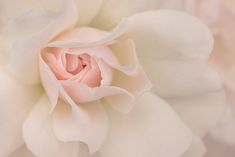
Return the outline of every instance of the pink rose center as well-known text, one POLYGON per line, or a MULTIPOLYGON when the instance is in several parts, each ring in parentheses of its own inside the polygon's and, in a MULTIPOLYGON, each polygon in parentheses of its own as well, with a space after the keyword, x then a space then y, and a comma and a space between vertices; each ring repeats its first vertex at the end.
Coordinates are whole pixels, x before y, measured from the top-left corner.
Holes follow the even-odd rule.
POLYGON ((47 63, 58 80, 71 80, 79 82, 85 84, 90 87, 96 87, 100 86, 102 78, 101 76, 101 72, 98 65, 97 60, 89 55, 89 54, 85 53, 78 55, 75 54, 61 53, 62 52, 55 49, 51 51, 52 53, 48 52, 44 53, 43 57, 46 62, 47 63))

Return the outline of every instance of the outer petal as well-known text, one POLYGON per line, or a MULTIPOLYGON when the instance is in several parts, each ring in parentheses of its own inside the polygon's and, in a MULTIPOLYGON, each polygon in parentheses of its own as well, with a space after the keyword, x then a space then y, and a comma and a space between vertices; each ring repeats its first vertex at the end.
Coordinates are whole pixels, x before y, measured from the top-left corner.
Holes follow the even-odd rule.
POLYGON ((226 101, 225 95, 223 91, 219 91, 221 92, 217 92, 204 94, 195 95, 187 97, 182 97, 171 99, 167 99, 167 101, 177 112, 181 117, 188 125, 192 130, 196 136, 203 137, 208 131, 210 129, 214 127, 220 118, 221 118, 225 111, 226 101))
POLYGON ((231 108, 227 108, 226 112, 218 123, 215 128, 212 129, 210 135, 215 139, 221 142, 221 143, 225 143, 225 144, 233 146, 235 143, 235 117, 234 112, 232 112, 231 108))
POLYGON ((80 105, 76 107, 78 107, 80 111, 82 110, 84 114, 82 114, 76 113, 72 111, 70 106, 67 104, 63 102, 59 102, 59 103, 55 109, 53 115, 53 127, 55 134, 57 137, 59 139, 66 142, 69 141, 79 141, 83 142, 87 144, 91 153, 93 153, 98 150, 101 144, 103 143, 106 136, 108 127, 108 123, 106 114, 102 105, 98 101, 96 102, 89 103, 83 104, 78 104, 80 105))
POLYGON ((218 74, 209 65, 202 62, 198 60, 171 60, 169 59, 159 60, 142 57, 141 60, 144 66, 144 68, 154 85, 153 91, 159 95, 165 98, 179 97, 192 95, 205 93, 217 91, 222 90, 223 86, 222 81, 218 74))
POLYGON ((182 0, 148 0, 147 2, 144 0, 131 0, 125 1, 127 0, 104 0, 103 6, 102 6, 98 15, 95 19, 93 23, 96 26, 103 28, 109 28, 118 23, 121 19, 134 14, 134 13, 141 12, 149 10, 158 9, 163 8, 180 9, 184 6, 182 0), (115 6, 115 9, 112 8, 115 6))
POLYGON ((3 68, 0 68, 0 140, 0 155, 1 157, 5 157, 9 155, 19 147, 23 143, 22 134, 22 130, 21 132, 23 122, 26 117, 30 111, 34 103, 40 89, 31 86, 27 86, 19 82, 3 70, 3 68))
POLYGON ((58 4, 59 0, 49 0, 51 1, 43 0, 23 0, 19 1, 11 0, 1 0, 0 3, 0 24, 1 22, 4 24, 11 20, 24 14, 26 14, 32 11, 41 10, 49 10, 54 11, 58 9, 60 3, 59 2, 58 4))
POLYGON ((188 149, 181 157, 203 157, 205 155, 206 149, 206 148, 202 140, 196 137, 194 137, 191 145, 188 149))
POLYGON ((23 145, 18 149, 14 152, 14 153, 9 156, 10 157, 37 157, 35 155, 31 153, 25 145, 23 145))
POLYGON ((177 11, 163 10, 158 11, 151 11, 137 14, 129 18, 131 24, 130 28, 130 32, 128 37, 133 38, 136 44, 138 55, 139 53, 140 58, 143 57, 159 59, 190 59, 207 59, 210 54, 213 47, 213 39, 211 34, 208 28, 198 20, 194 17, 185 13, 177 11))
POLYGON ((77 157, 79 148, 79 143, 73 142, 64 143, 57 140, 53 132, 51 120, 51 115, 49 114, 50 110, 50 103, 48 99, 44 94, 39 100, 28 117, 27 118, 23 126, 23 130, 24 140, 26 144, 30 151, 32 151, 36 156, 43 157, 77 157))
POLYGON ((187 149, 191 142, 191 133, 188 128, 184 125, 171 108, 163 101, 150 93, 146 93, 139 98, 137 102, 135 107, 130 113, 126 114, 122 114, 111 109, 107 108, 109 114, 110 120, 110 131, 104 146, 100 149, 100 153, 102 157, 141 157, 145 156, 150 157, 165 157, 180 156, 187 149))
POLYGON ((73 0, 68 0, 70 1, 62 1, 65 3, 62 9, 58 14, 56 18, 43 29, 40 31, 30 36, 23 40, 18 41, 15 45, 13 49, 13 52, 11 58, 11 63, 15 73, 18 78, 22 79, 22 81, 29 83, 37 83, 39 80, 38 58, 38 54, 41 48, 47 43, 54 37, 67 29, 71 28, 76 21, 77 20, 76 16, 77 16, 76 8, 74 6, 73 0))
POLYGON ((103 0, 75 0, 77 4, 78 11, 79 17, 78 24, 79 26, 84 25, 88 25, 93 19, 97 14, 101 7, 103 2, 103 0))

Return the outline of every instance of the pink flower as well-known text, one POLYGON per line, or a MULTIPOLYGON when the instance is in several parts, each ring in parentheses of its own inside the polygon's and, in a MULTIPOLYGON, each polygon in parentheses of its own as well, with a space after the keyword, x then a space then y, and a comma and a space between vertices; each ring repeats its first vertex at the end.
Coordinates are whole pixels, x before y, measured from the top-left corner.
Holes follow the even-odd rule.
POLYGON ((205 151, 202 139, 221 115, 225 99, 221 80, 218 75, 206 62, 212 50, 213 40, 210 32, 207 27, 194 17, 180 11, 168 10, 152 10, 158 8, 182 8, 182 3, 178 1, 162 1, 150 0, 146 1, 132 0, 128 1, 110 0, 63 0, 60 6, 57 0, 45 0, 37 1, 23 0, 14 5, 9 0, 0 2, 4 9, 0 10, 0 50, 1 58, 0 65, 0 157, 12 156, 65 157, 146 157, 168 157, 189 156, 193 154, 202 155, 205 151))

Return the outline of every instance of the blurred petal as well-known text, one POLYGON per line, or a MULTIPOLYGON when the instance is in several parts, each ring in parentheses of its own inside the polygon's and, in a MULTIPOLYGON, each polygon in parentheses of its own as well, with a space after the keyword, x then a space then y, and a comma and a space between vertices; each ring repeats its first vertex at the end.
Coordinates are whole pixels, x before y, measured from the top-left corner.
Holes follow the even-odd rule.
POLYGON ((14 153, 9 156, 10 157, 37 157, 35 155, 31 153, 25 145, 22 145, 21 147, 17 149, 14 153))
POLYGON ((56 18, 50 22, 47 26, 40 31, 28 37, 23 40, 19 40, 15 45, 12 51, 13 51, 11 57, 11 62, 14 72, 18 78, 27 83, 36 83, 40 80, 39 79, 38 57, 40 49, 54 37, 60 33, 72 27, 76 21, 77 20, 76 16, 77 14, 76 9, 74 5, 73 0, 68 0, 70 1, 64 1, 64 5, 62 9, 58 14, 56 18))
POLYGON ((45 11, 47 10, 54 11, 58 10, 60 2, 60 0, 49 0, 51 1, 45 0, 22 0, 18 1, 12 0, 1 0, 0 3, 0 23, 1 21, 4 25, 5 24, 9 21, 20 16, 24 14, 26 14, 32 11, 45 11))
POLYGON ((218 91, 220 92, 213 92, 204 94, 200 94, 186 97, 181 97, 177 98, 167 99, 167 101, 176 111, 181 117, 188 125, 196 136, 202 137, 211 129, 215 126, 220 118, 221 118, 225 111, 226 101, 225 95, 223 91, 218 91))
POLYGON ((79 157, 101 157, 98 152, 91 154, 90 154, 88 149, 86 145, 84 144, 80 144, 79 157))
POLYGON ((76 141, 83 142, 88 145, 88 147, 91 153, 93 153, 98 150, 101 144, 103 143, 107 133, 108 125, 107 117, 103 107, 98 101, 84 104, 80 104, 76 107, 80 110, 82 110, 85 115, 77 113, 72 112, 71 107, 67 104, 61 101, 60 101, 55 109, 53 113, 53 127, 56 137, 62 141, 68 142, 69 141, 76 141))
POLYGON ((167 59, 163 60, 158 60, 147 58, 142 57, 141 60, 144 66, 144 68, 154 85, 153 90, 155 92, 159 95, 165 98, 179 97, 205 93, 222 90, 223 86, 222 81, 219 75, 207 64, 197 60, 171 60, 167 59))
POLYGON ((130 31, 127 37, 133 38, 135 42, 137 48, 137 52, 140 57, 152 58, 157 59, 201 59, 206 60, 209 56, 212 50, 213 46, 213 39, 211 34, 208 28, 204 24, 194 17, 183 12, 166 10, 162 10, 158 11, 151 11, 137 14, 129 18, 130 22, 130 31))
POLYGON ((50 112, 50 103, 48 99, 44 94, 35 105, 32 111, 29 115, 24 123, 23 128, 23 132, 24 140, 26 144, 30 151, 32 151, 36 156, 43 157, 77 157, 79 148, 79 143, 75 142, 66 142, 68 143, 60 142, 55 136, 52 127, 51 116, 49 112, 50 112))
POLYGON ((98 15, 94 20, 93 25, 97 26, 101 28, 109 28, 114 26, 115 25, 123 18, 133 15, 134 13, 146 11, 156 9, 168 8, 169 9, 182 9, 183 5, 183 4, 182 0, 147 0, 149 1, 141 0, 102 0, 104 1, 102 6, 98 15), (115 10, 114 8, 115 5, 115 10))
POLYGON ((234 112, 232 112, 231 108, 227 108, 226 112, 223 116, 218 123, 215 128, 212 129, 210 134, 211 136, 212 137, 217 140, 228 145, 232 145, 231 146, 235 145, 235 116, 234 112))
POLYGON ((141 157, 145 156, 150 157, 167 157, 178 156, 182 155, 191 144, 191 133, 188 128, 184 125, 175 112, 163 101, 157 97, 150 93, 146 93, 139 98, 132 111, 127 114, 122 114, 114 110, 107 107, 108 112, 110 120, 110 128, 108 136, 104 145, 99 151, 102 157, 141 157))
POLYGON ((101 7, 103 2, 103 0, 75 0, 77 4, 78 11, 79 17, 78 23, 77 25, 79 26, 84 25, 88 25, 93 19, 97 14, 101 7))
POLYGON ((203 157, 205 155, 206 149, 206 148, 203 142, 200 138, 194 137, 191 145, 185 153, 181 156, 179 157, 203 157))
POLYGON ((16 80, 10 75, 6 72, 5 72, 3 68, 0 68, 0 140, 0 156, 3 157, 10 155, 12 152, 16 150, 19 146, 23 144, 22 133, 22 126, 23 122, 27 116, 31 109, 33 104, 34 104, 40 90, 38 87, 25 85, 20 82, 16 80))
POLYGON ((206 144, 207 148, 207 152, 204 157, 234 157, 235 152, 234 145, 233 146, 224 144, 222 141, 222 143, 214 139, 209 136, 207 136, 204 140, 206 144))

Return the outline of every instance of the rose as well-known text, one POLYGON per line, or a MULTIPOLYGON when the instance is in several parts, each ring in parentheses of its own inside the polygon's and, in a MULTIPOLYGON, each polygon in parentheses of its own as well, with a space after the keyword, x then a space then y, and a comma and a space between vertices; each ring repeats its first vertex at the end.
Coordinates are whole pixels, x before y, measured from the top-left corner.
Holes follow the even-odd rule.
MULTIPOLYGON (((209 55, 212 47, 212 39, 207 28, 193 17, 177 11, 151 11, 132 15, 137 12, 161 7, 160 1, 149 1, 149 5, 144 6, 133 1, 132 5, 118 5, 120 1, 108 1, 103 4, 99 1, 91 2, 97 5, 90 5, 90 1, 78 1, 78 8, 72 1, 66 1, 62 9, 57 13, 41 11, 28 13, 23 16, 14 19, 14 12, 10 17, 11 21, 6 22, 2 17, 4 25, 1 30, 1 53, 4 57, 0 75, 1 91, 1 122, 5 125, 0 125, 2 143, 0 143, 2 156, 8 156, 12 153, 16 156, 24 156, 23 153, 32 153, 40 157, 63 156, 91 156, 86 149, 103 157, 110 156, 114 157, 137 156, 159 156, 164 157, 196 154, 201 155, 204 151, 203 145, 200 139, 215 122, 220 114, 222 105, 224 100, 221 82, 217 75, 205 62, 209 55), (105 65, 114 72, 118 70, 126 74, 120 77, 109 72, 105 75, 108 80, 102 82, 98 74, 93 78, 94 84, 89 83, 89 78, 71 81, 71 75, 65 75, 61 70, 74 74, 80 74, 81 70, 74 71, 74 67, 67 69, 64 65, 57 74, 56 66, 63 62, 61 57, 54 62, 53 57, 57 55, 63 55, 77 59, 82 64, 89 67, 93 59, 92 67, 101 75, 102 68, 94 65, 103 58, 105 65), (125 31, 122 23, 107 37, 99 39, 100 36, 84 35, 92 40, 79 41, 74 31, 85 25, 91 27, 97 34, 101 29, 104 35, 108 33, 103 30, 117 23, 123 16, 129 16, 127 19, 129 28, 125 31), (137 90, 132 90, 133 85, 146 85, 138 83, 140 76, 143 72, 134 52, 130 53, 130 59, 127 53, 133 40, 141 63, 154 85, 152 92, 139 94, 147 89, 142 87, 137 90), (111 87, 116 78, 122 82, 123 96, 135 99, 134 104, 124 100, 132 100, 118 97, 109 99, 110 93, 100 96, 100 91, 96 93, 94 89, 102 89, 101 86, 111 87), (89 88, 86 100, 71 89, 81 87, 89 88), (127 67, 123 69, 111 59, 116 57, 118 61, 128 61, 127 67), (103 47, 101 56, 95 56, 99 53, 91 53, 98 50, 99 46, 103 47), (105 48, 117 45, 116 50, 109 51, 105 48), (73 82, 69 87, 63 84, 64 80, 73 82), (163 97, 168 103, 160 99, 154 93, 163 97), (89 51, 79 54, 80 49, 89 51), (193 140, 191 140, 191 132, 188 127, 193 131, 193 140), (66 39, 69 31, 73 35, 66 39), (115 10, 111 7, 117 2, 115 10), (89 10, 85 7, 96 6, 89 10), (77 9, 80 16, 77 21, 77 9), (66 51, 60 51, 69 48, 70 53, 66 51), (129 111, 126 115, 120 112, 129 111), (113 54, 121 56, 112 57, 113 54), (43 83, 43 91, 40 84, 43 83), (9 98, 15 96, 14 100, 9 98), (127 7, 123 11, 123 6, 127 7), (71 52, 75 48, 75 53, 71 52), (129 73, 128 77, 123 77, 129 73), (175 111, 179 114, 179 118, 175 111)), ((15 14, 27 10, 29 3, 21 3, 18 8, 25 7, 15 14)), ((79 68, 77 60, 75 68, 79 68)), ((171 4, 170 1, 164 4, 171 4)), ((1 15, 6 15, 4 11, 1 15)), ((85 94, 83 90, 80 94, 85 94)), ((11 7, 6 5, 5 8, 11 7)))

